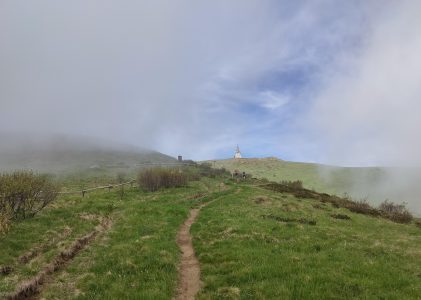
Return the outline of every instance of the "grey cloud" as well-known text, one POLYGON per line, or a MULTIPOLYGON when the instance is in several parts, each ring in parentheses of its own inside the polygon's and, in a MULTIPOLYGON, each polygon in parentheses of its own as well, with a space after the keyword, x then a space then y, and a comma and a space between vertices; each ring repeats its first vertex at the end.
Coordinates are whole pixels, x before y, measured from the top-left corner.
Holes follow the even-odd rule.
POLYGON ((348 33, 333 34, 333 29, 343 25, 356 11, 353 4, 348 4, 335 16, 334 1, 303 1, 299 5, 286 1, 214 1, 210 2, 184 1, 81 1, 61 2, 44 0, 35 2, 21 1, 1 1, 0 10, 0 125, 3 130, 12 130, 65 133, 90 135, 158 149, 176 155, 179 151, 194 158, 207 158, 241 140, 252 142, 247 124, 239 124, 236 120, 242 117, 241 105, 260 100, 258 82, 266 73, 301 64, 322 64, 332 49, 337 47, 348 33))
POLYGON ((397 2, 386 2, 376 10, 372 11, 371 18, 366 26, 361 46, 338 57, 322 76, 321 85, 309 111, 303 117, 308 119, 307 134, 317 145, 323 161, 334 164, 361 166, 373 165, 394 166, 386 169, 382 178, 375 182, 356 177, 350 190, 353 195, 366 196, 383 200, 388 198, 396 202, 407 202, 412 211, 421 212, 420 192, 419 183, 421 179, 421 142, 419 138, 421 127, 421 77, 421 37, 420 33, 421 23, 420 13, 421 5, 418 1, 401 1, 397 2))
POLYGON ((308 115, 321 140, 326 143, 326 160, 335 163, 361 165, 397 165, 421 163, 420 157, 421 145, 417 138, 421 125, 419 114, 421 110, 421 88, 419 74, 421 74, 421 36, 418 31, 421 26, 419 15, 421 7, 419 3, 412 1, 401 1, 383 7, 381 11, 374 14, 364 38, 364 42, 358 50, 337 60, 325 74, 319 94, 315 99, 308 115))

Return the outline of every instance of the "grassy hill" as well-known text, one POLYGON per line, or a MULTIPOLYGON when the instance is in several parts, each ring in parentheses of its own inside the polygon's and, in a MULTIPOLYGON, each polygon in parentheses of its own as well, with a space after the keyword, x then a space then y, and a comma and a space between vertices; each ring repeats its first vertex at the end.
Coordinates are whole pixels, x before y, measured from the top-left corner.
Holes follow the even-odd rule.
POLYGON ((293 197, 287 193, 275 193, 256 187, 238 185, 234 193, 218 199, 204 210, 193 230, 199 259, 202 263, 204 287, 199 295, 199 299, 394 299, 415 299, 421 297, 421 276, 421 253, 417 246, 421 244, 421 235, 420 228, 403 226, 368 216, 352 213, 345 209, 324 205, 309 199, 293 197))
POLYGON ((217 176, 216 178, 202 177, 190 182, 187 187, 151 192, 144 192, 135 187, 126 189, 123 199, 119 190, 91 192, 83 198, 79 195, 64 195, 34 218, 16 222, 9 231, 0 236, 0 298, 21 289, 44 270, 48 270, 42 283, 36 282, 35 297, 41 299, 174 299, 177 292, 178 273, 181 254, 177 246, 177 233, 192 208, 196 208, 207 202, 191 229, 193 244, 201 269, 201 289, 196 299, 419 299, 421 295, 421 230, 414 223, 398 224, 384 218, 356 213, 318 200, 295 196, 291 193, 268 190, 258 181, 239 181, 217 176))
POLYGON ((366 198, 372 204, 376 205, 385 200, 388 199, 398 203, 406 202, 411 210, 417 214, 421 214, 421 207, 418 196, 421 192, 418 182, 421 177, 421 173, 419 169, 407 169, 368 167, 339 167, 309 163, 292 162, 281 160, 277 158, 245 158, 241 159, 212 160, 207 162, 218 168, 223 167, 232 172, 235 170, 248 173, 257 178, 265 178, 269 180, 278 182, 284 180, 301 180, 306 188, 313 189, 317 191, 330 193, 340 195, 347 194, 357 199, 362 199, 366 198))
POLYGON ((253 158, 231 159, 208 161, 218 168, 223 167, 231 171, 237 170, 246 172, 257 178, 265 178, 271 181, 291 180, 290 181, 298 180, 302 181, 307 188, 330 193, 336 193, 347 192, 346 189, 364 182, 368 181, 372 184, 381 181, 385 174, 385 170, 381 168, 353 168, 337 167, 312 163, 292 162, 281 160, 272 156, 271 158, 253 158))
POLYGON ((127 171, 137 167, 135 165, 146 163, 169 163, 176 162, 175 158, 166 155, 155 151, 123 145, 115 144, 105 141, 82 137, 56 136, 34 136, 22 135, 0 134, 0 171, 4 171, 20 169, 32 169, 41 172, 51 172, 56 174, 82 172, 94 174, 95 173, 102 174, 106 172, 111 173, 115 173, 119 171, 127 171))
POLYGON ((209 161, 211 163, 217 168, 223 167, 232 172, 236 170, 250 174, 254 177, 259 178, 265 178, 271 181, 292 180, 290 181, 301 180, 306 187, 312 189, 329 192, 335 192, 334 188, 321 178, 319 170, 321 166, 316 164, 292 162, 284 161, 273 157, 271 158, 254 158, 232 159, 209 161))

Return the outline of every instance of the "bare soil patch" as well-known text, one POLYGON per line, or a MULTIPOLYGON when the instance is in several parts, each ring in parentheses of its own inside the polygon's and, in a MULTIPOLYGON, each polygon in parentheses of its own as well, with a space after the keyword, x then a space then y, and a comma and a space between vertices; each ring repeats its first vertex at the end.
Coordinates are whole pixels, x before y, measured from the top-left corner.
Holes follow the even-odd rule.
POLYGON ((182 253, 179 269, 179 280, 176 299, 179 300, 193 300, 200 289, 202 284, 200 278, 200 265, 198 259, 196 258, 192 242, 192 237, 190 233, 190 228, 195 221, 201 209, 202 208, 210 203, 210 202, 190 210, 190 216, 181 227, 177 235, 177 243, 182 253))

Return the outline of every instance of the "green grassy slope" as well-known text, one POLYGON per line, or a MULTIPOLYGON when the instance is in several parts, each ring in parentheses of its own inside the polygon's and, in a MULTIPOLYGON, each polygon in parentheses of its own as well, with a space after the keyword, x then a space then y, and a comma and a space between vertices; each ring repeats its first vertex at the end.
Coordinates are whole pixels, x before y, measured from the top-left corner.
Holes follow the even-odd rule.
POLYGON ((301 180, 307 188, 333 192, 333 189, 321 177, 319 173, 319 165, 310 163, 301 163, 284 161, 276 158, 266 158, 256 159, 252 158, 248 159, 244 158, 245 159, 232 159, 209 161, 217 168, 223 167, 231 171, 238 170, 241 172, 245 171, 247 173, 257 178, 265 178, 271 181, 292 180, 301 180))
POLYGON ((315 190, 321 192, 340 195, 346 194, 355 199, 365 199, 375 206, 388 199, 396 203, 405 203, 410 211, 416 215, 421 216, 421 202, 419 201, 421 192, 421 187, 419 183, 421 179, 421 169, 416 167, 410 168, 391 168, 369 167, 339 167, 309 163, 305 163, 284 161, 276 158, 263 158, 259 159, 251 158, 244 158, 242 159, 231 159, 207 161, 216 167, 224 167, 231 171, 237 170, 243 172, 250 173, 253 177, 262 178, 277 182, 284 180, 301 180, 306 188, 315 190))
POLYGON ((383 186, 387 175, 387 169, 374 167, 359 168, 345 167, 338 167, 309 163, 305 163, 284 161, 276 158, 262 158, 258 159, 254 158, 245 159, 231 159, 207 161, 216 167, 223 167, 231 171, 237 170, 248 173, 257 178, 265 178, 271 181, 278 182, 284 180, 288 180, 293 181, 298 180, 302 181, 305 187, 309 189, 313 189, 317 191, 340 195, 347 194, 357 199, 366 198, 373 204, 376 205, 388 198, 398 203, 404 202, 409 202, 410 208, 419 213, 421 212, 418 204, 414 202, 410 203, 414 199, 395 199, 393 193, 389 191, 383 186))
POLYGON ((299 199, 284 193, 276 193, 248 185, 237 185, 237 192, 218 199, 203 210, 197 221, 193 226, 194 245, 201 265, 204 286, 198 298, 203 299, 398 299, 419 299, 421 295, 421 230, 413 225, 394 224, 390 221, 353 213, 345 209, 335 208, 328 204, 322 204, 315 200, 299 199), (350 220, 338 219, 331 216, 336 214, 348 215, 350 220))
POLYGON ((301 180, 305 187, 323 192, 334 193, 339 193, 348 192, 354 186, 359 185, 368 180, 372 184, 381 181, 384 175, 384 170, 380 168, 354 168, 336 167, 311 163, 291 162, 282 160, 275 158, 244 158, 242 159, 232 159, 208 161, 218 168, 223 167, 231 171, 237 170, 252 174, 253 177, 260 178, 265 178, 272 181, 290 180, 288 181, 301 180))
POLYGON ((32 278, 62 251, 70 246, 74 241, 90 232, 105 218, 111 221, 111 229, 99 235, 94 240, 63 268, 49 277, 48 284, 43 285, 40 298, 54 299, 170 299, 174 295, 177 281, 177 267, 179 260, 179 252, 175 237, 178 229, 187 217, 190 208, 216 197, 219 193, 209 193, 210 189, 216 190, 217 181, 192 182, 189 187, 163 191, 158 193, 144 193, 135 188, 126 190, 124 197, 120 200, 119 191, 99 191, 88 194, 85 198, 70 195, 61 197, 52 205, 36 217, 13 224, 11 231, 0 237, 0 266, 11 266, 14 270, 8 275, 0 274, 0 299, 20 286, 21 282, 32 278), (28 253, 36 253, 27 262, 23 262, 18 258, 28 253))
POLYGON ((92 192, 82 199, 80 195, 64 195, 34 218, 14 223, 10 231, 0 236, 0 266, 11 266, 14 270, 9 274, 0 274, 0 295, 13 291, 25 280, 31 278, 76 240, 90 232, 105 219, 111 220, 111 228, 100 234, 59 270, 50 275, 37 297, 48 299, 173 299, 176 293, 177 275, 180 254, 176 242, 176 234, 191 208, 212 201, 208 206, 204 207, 192 228, 193 242, 202 270, 203 287, 198 299, 347 299, 352 298, 417 299, 421 298, 421 229, 412 224, 395 224, 388 220, 360 215, 313 200, 296 198, 291 195, 265 190, 254 182, 237 182, 224 178, 204 178, 189 183, 189 187, 165 190, 152 193, 141 192, 137 188, 127 189, 122 201, 117 190, 92 192), (334 219, 331 214, 347 214, 351 220, 334 219), (22 262, 18 257, 33 252, 27 262, 22 262), (296 220, 311 220, 311 224, 296 220), (225 183, 221 189, 221 180, 225 183))

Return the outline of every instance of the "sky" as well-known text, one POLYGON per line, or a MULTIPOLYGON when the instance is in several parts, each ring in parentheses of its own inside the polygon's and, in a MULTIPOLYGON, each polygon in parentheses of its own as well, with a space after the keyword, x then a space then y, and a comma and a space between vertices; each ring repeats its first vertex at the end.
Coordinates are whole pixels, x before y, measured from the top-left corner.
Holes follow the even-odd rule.
POLYGON ((284 0, 146 1, 74 0, 65 2, 52 0, 27 1, 19 0, 1 0, 0 5, 0 131, 82 135, 154 149, 175 156, 179 154, 197 160, 232 157, 238 143, 245 157, 275 156, 287 160, 315 162, 351 166, 420 164, 421 140, 421 2, 408 0, 328 0, 294 1, 284 0))

